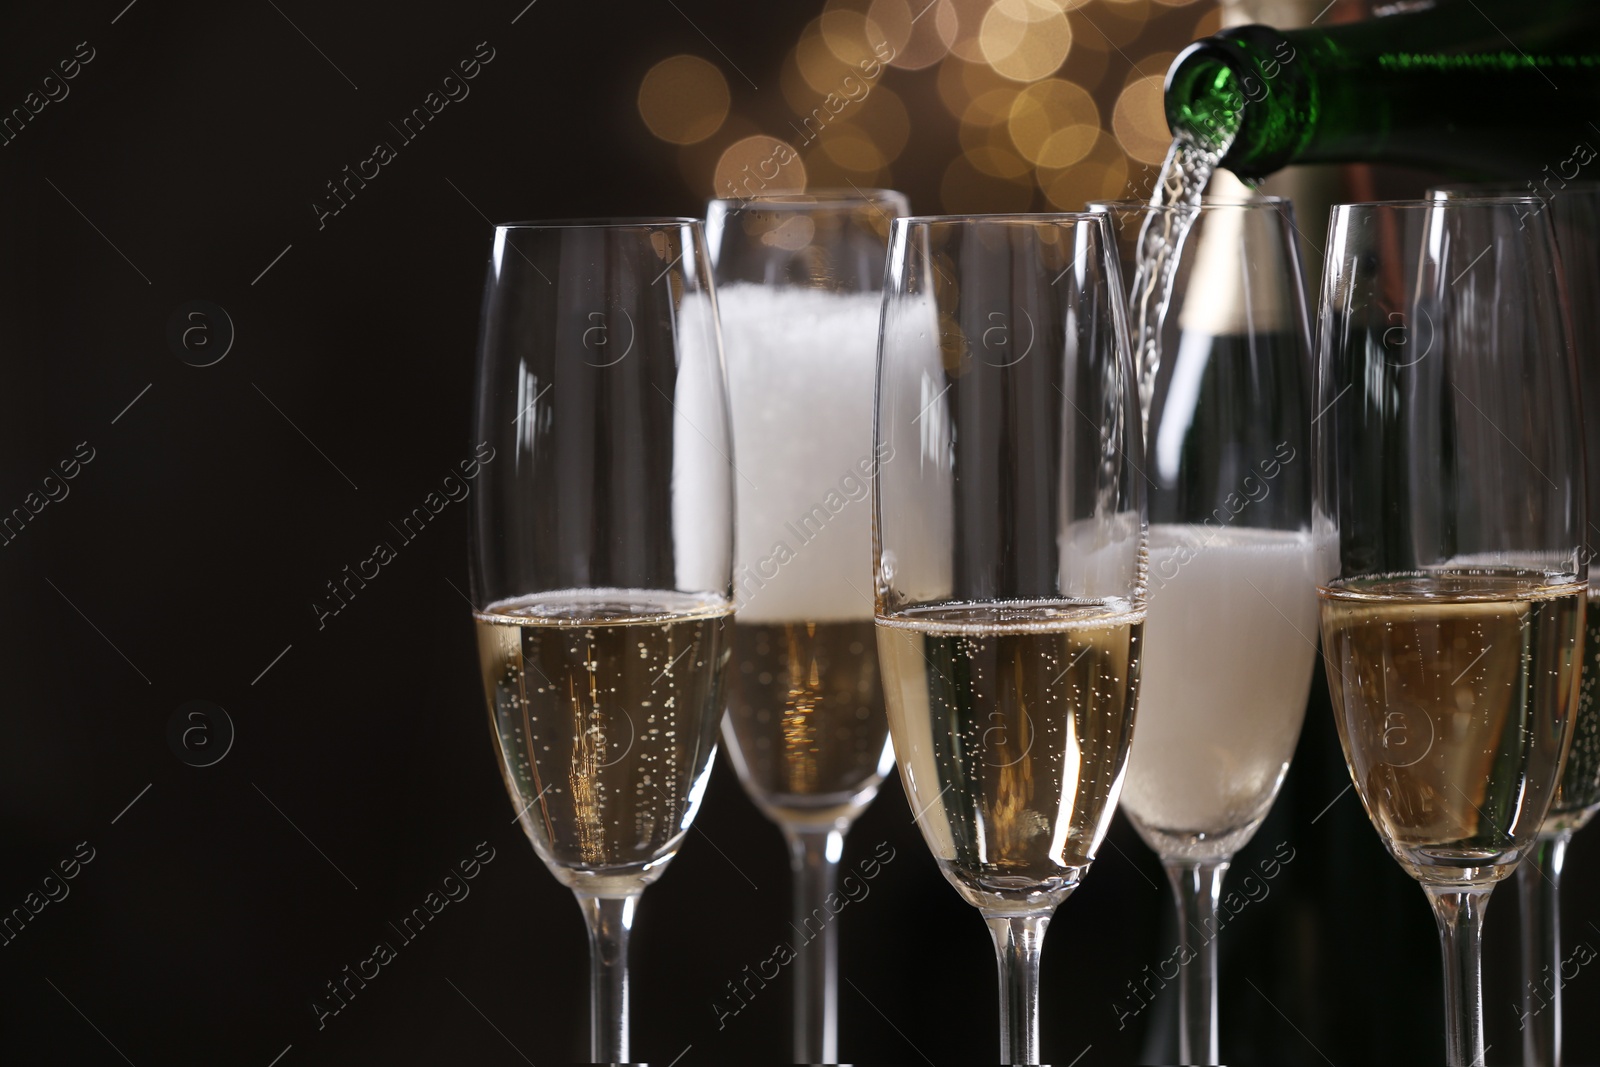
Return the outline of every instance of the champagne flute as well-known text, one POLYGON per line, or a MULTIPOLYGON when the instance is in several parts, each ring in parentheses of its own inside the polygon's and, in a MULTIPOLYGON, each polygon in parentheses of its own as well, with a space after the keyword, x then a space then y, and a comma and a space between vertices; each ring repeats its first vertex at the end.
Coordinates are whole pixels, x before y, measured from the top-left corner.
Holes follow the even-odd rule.
POLYGON ((1141 837, 1161 858, 1176 899, 1183 966, 1180 975, 1180 1055, 1182 1063, 1219 1063, 1217 1023, 1217 906, 1231 858, 1261 826, 1281 786, 1299 735, 1316 660, 1316 554, 1311 532, 1310 457, 1310 342, 1292 209, 1287 200, 1263 198, 1242 202, 1206 202, 1198 207, 1105 202, 1090 207, 1106 214, 1125 256, 1135 255, 1147 231, 1187 234, 1168 254, 1177 258, 1165 320, 1154 324, 1162 358, 1146 371, 1146 468, 1150 529, 1150 578, 1138 728, 1120 804, 1141 837))
POLYGON ((523 829, 551 873, 575 893, 588 926, 591 954, 590 1058, 604 1062, 629 1061, 627 943, 639 897, 674 857, 698 809, 714 755, 731 639, 733 514, 730 430, 714 303, 701 224, 691 219, 617 220, 497 226, 483 307, 478 362, 475 434, 501 458, 484 468, 472 509, 471 582, 483 678, 501 772, 523 829))
POLYGON ((891 217, 908 214, 904 196, 889 190, 822 191, 710 202, 707 225, 727 363, 736 452, 743 476, 737 494, 735 577, 738 623, 723 740, 746 794, 783 831, 791 859, 793 926, 799 939, 794 978, 793 1055, 801 1063, 837 1060, 837 929, 824 902, 834 893, 844 836, 893 766, 872 626, 869 476, 877 461, 872 451, 872 396, 885 255, 891 217))
POLYGON ((1426 892, 1441 934, 1448 1062, 1457 1067, 1482 1063, 1481 924, 1491 891, 1533 847, 1553 801, 1576 718, 1587 567, 1583 552, 1582 437, 1552 229, 1531 199, 1502 198, 1339 205, 1332 215, 1320 312, 1315 436, 1316 520, 1336 548, 1319 591, 1324 654, 1336 722, 1354 787, 1387 849, 1426 892))
MULTIPOLYGON (((1591 569, 1586 612, 1584 656, 1576 730, 1562 779, 1533 851, 1518 868, 1517 881, 1522 930, 1522 1015, 1519 1021, 1525 1065, 1559 1067, 1562 1057, 1562 994, 1560 916, 1560 886, 1566 851, 1574 833, 1588 823, 1600 805, 1600 664, 1595 657, 1600 648, 1600 588, 1591 569)), ((1549 213, 1567 285, 1573 341, 1578 360, 1583 412, 1600 412, 1600 289, 1600 182, 1569 182, 1559 188, 1538 190, 1536 211, 1549 213)), ((1600 505, 1600 439, 1587 435, 1587 496, 1590 518, 1585 527, 1585 558, 1593 563, 1598 540, 1595 512, 1600 505)), ((1435 187, 1428 194, 1437 199, 1528 194, 1530 186, 1473 184, 1435 187)))
POLYGON ((995 945, 1000 979, 1001 1063, 1039 1063, 1038 978, 1043 937, 1052 914, 1085 875, 1114 813, 1133 727, 1145 606, 1146 541, 1139 413, 1117 257, 1104 219, 1093 214, 900 218, 893 225, 881 332, 875 442, 886 459, 874 480, 876 623, 890 725, 901 777, 919 829, 947 880, 984 916, 995 945))

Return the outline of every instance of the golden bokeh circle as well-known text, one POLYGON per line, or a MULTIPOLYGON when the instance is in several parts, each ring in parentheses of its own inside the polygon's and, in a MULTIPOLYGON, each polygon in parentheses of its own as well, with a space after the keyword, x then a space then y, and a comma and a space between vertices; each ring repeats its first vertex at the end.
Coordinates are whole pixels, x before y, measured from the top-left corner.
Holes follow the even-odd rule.
POLYGON ((956 30, 950 45, 950 52, 952 56, 971 64, 986 64, 979 40, 983 20, 993 0, 949 0, 957 21, 956 30))
POLYGON ((1162 163, 1173 139, 1165 121, 1163 102, 1163 76, 1151 75, 1130 82, 1118 97, 1112 113, 1112 128, 1118 141, 1130 157, 1142 163, 1162 163))
MULTIPOLYGON (((957 119, 962 119, 969 104, 990 90, 1003 89, 1013 97, 1019 88, 1017 83, 998 74, 984 63, 971 63, 951 57, 940 65, 937 80, 939 94, 950 114, 957 119)), ((1009 110, 1009 95, 1005 106, 1009 110)))
MULTIPOLYGON (((795 47, 794 60, 802 78, 811 91, 820 97, 837 90, 845 77, 860 72, 858 67, 841 59, 830 47, 820 27, 819 19, 807 25, 795 47)), ((835 27, 835 37, 842 35, 842 29, 835 27)))
POLYGON ((896 68, 908 70, 925 69, 945 58, 957 36, 960 20, 955 4, 949 0, 886 0, 872 0, 867 13, 868 19, 875 24, 893 51, 888 63, 896 68))
POLYGON ((877 84, 860 102, 858 106, 849 112, 849 118, 871 138, 887 162, 895 160, 901 155, 910 139, 911 125, 909 114, 899 95, 885 85, 877 84))
POLYGON ((1072 28, 1065 14, 1046 0, 996 0, 983 16, 978 42, 984 61, 998 73, 1015 81, 1030 82, 1048 76, 1061 67, 1070 50, 1073 37, 1072 28))
POLYGON ((1152 76, 1163 79, 1176 57, 1177 53, 1169 50, 1155 52, 1142 57, 1127 71, 1124 80, 1124 87, 1141 78, 1152 76))
POLYGON ((1085 158, 1092 151, 1103 132, 1100 127, 1083 124, 1076 124, 1053 131, 1040 147, 1035 162, 1040 168, 1058 168, 1070 166, 1085 158))
POLYGON ((815 104, 816 94, 804 77, 798 62, 799 44, 797 43, 785 56, 780 66, 779 75, 779 84, 783 97, 793 111, 802 112, 815 104))
POLYGON ((1013 143, 1022 156, 1037 165, 1056 168, 1068 166, 1080 159, 1091 150, 1100 127, 1099 111, 1091 95, 1079 85, 1062 79, 1048 79, 1030 84, 1016 95, 1007 115, 1007 128, 1013 143))
POLYGON ((858 69, 863 62, 881 61, 882 56, 890 54, 885 32, 865 12, 837 6, 824 12, 817 21, 820 36, 826 48, 840 62, 851 68, 858 69))
POLYGON ((639 87, 637 105, 642 121, 658 139, 682 145, 700 142, 716 133, 728 115, 731 99, 726 79, 717 67, 703 58, 689 54, 678 54, 659 61, 646 72, 639 87))
POLYGON ((1129 164, 1127 156, 1113 138, 1101 131, 1090 150, 1077 163, 1061 169, 1041 168, 1037 173, 1038 185, 1053 208, 1071 211, 1081 210, 1090 199, 1124 199, 1128 193, 1129 164))
POLYGON ((805 191, 808 173, 799 154, 789 143, 764 133, 745 137, 728 146, 718 160, 714 171, 713 182, 717 196, 727 198, 749 197, 766 193, 805 191))
POLYGON ((890 162, 885 153, 869 132, 854 124, 847 122, 836 122, 828 127, 820 141, 822 151, 834 162, 857 175, 875 173, 883 169, 890 162))
POLYGON ((695 144, 679 146, 677 152, 679 170, 689 188, 699 195, 721 195, 714 189, 713 178, 717 162, 726 148, 741 138, 759 133, 760 129, 752 121, 733 112, 715 135, 695 144))
POLYGON ((960 115, 962 125, 985 127, 1006 124, 1019 96, 1018 88, 1013 84, 1006 87, 986 90, 976 96, 966 107, 960 115))
POLYGON ((1029 180, 1033 164, 1019 155, 1002 125, 976 131, 980 134, 969 141, 964 137, 964 155, 977 170, 992 176, 1009 180, 1029 180))

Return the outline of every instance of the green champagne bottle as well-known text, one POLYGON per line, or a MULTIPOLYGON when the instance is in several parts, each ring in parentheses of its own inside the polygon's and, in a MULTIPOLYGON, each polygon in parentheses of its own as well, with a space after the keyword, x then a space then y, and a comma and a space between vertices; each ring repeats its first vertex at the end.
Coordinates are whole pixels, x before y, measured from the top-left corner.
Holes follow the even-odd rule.
POLYGON ((1174 135, 1221 155, 1220 165, 1249 180, 1295 163, 1382 162, 1415 165, 1472 176, 1535 180, 1546 170, 1570 181, 1600 147, 1600 3, 1593 0, 1443 0, 1436 7, 1322 29, 1276 30, 1259 24, 1230 29, 1192 44, 1175 59, 1166 79, 1165 111, 1174 135))

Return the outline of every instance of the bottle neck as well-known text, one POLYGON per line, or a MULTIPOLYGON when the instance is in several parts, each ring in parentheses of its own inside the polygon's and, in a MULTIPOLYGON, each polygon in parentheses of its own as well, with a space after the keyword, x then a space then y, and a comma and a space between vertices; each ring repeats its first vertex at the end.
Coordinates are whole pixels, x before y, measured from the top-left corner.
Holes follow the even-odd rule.
POLYGON ((1315 77, 1290 35, 1261 25, 1237 27, 1191 44, 1176 59, 1167 77, 1166 100, 1168 123, 1176 135, 1189 138, 1206 149, 1223 151, 1221 165, 1248 179, 1266 175, 1290 163, 1301 155, 1316 129, 1315 77))
POLYGON ((1245 178, 1262 177, 1290 163, 1376 161, 1411 163, 1479 175, 1527 179, 1568 157, 1577 143, 1600 144, 1600 133, 1587 122, 1600 111, 1600 5, 1564 0, 1535 4, 1505 0, 1457 1, 1432 9, 1324 29, 1276 30, 1263 26, 1241 26, 1194 43, 1177 57, 1167 77, 1166 111, 1173 132, 1214 148, 1228 145, 1220 164, 1245 178))

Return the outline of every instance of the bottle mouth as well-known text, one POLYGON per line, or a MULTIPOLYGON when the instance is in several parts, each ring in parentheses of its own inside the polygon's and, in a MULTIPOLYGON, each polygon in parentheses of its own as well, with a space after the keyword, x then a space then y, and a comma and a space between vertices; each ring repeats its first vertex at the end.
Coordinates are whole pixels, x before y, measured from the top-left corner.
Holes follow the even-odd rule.
POLYGON ((1211 37, 1191 44, 1175 58, 1166 78, 1165 111, 1174 136, 1218 157, 1218 163, 1246 180, 1263 177, 1291 162, 1316 120, 1316 89, 1305 62, 1295 62, 1296 46, 1279 31, 1257 24, 1226 29, 1211 37))
POLYGON ((1198 41, 1188 46, 1176 57, 1167 75, 1164 98, 1168 125, 1177 137, 1187 139, 1202 149, 1224 155, 1242 130, 1246 99, 1241 85, 1244 76, 1235 66, 1235 59, 1225 50, 1207 41, 1198 41))

